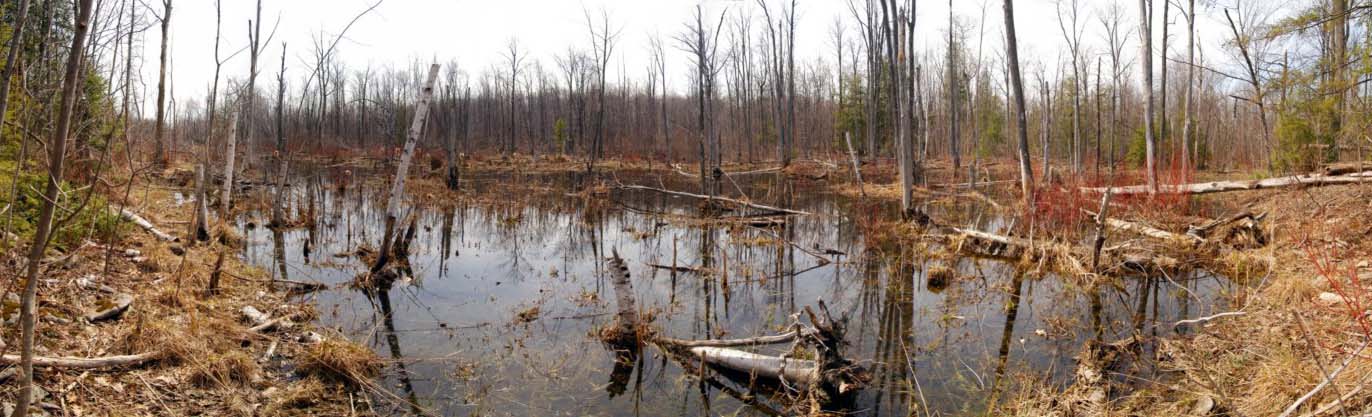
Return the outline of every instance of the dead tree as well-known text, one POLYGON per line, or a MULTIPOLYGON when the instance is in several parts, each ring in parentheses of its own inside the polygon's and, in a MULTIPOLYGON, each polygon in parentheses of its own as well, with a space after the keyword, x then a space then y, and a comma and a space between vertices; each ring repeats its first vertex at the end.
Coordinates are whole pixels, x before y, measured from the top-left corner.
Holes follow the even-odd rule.
POLYGON ((1013 101, 1015 105, 1015 114, 1018 139, 1018 154, 1022 194, 1026 205, 1031 207, 1034 200, 1034 188, 1032 174, 1032 170, 1027 133, 1028 129, 1026 117, 1024 92, 1019 60, 1013 8, 1013 0, 1003 0, 1003 11, 1005 23, 1007 57, 1013 101))
POLYGON ((948 80, 948 100, 950 153, 953 164, 953 178, 956 178, 961 166, 961 158, 959 146, 960 133, 958 104, 960 93, 957 48, 955 36, 955 25, 952 0, 949 0, 949 19, 947 76, 948 80))
POLYGON ((24 292, 21 298, 21 351, 19 371, 19 392, 17 396, 14 415, 18 417, 26 417, 33 397, 34 367, 38 278, 41 264, 53 231, 53 222, 60 196, 67 144, 72 128, 72 117, 78 101, 77 88, 85 82, 81 70, 92 11, 92 0, 78 0, 72 43, 65 66, 60 105, 55 128, 49 143, 49 170, 39 216, 28 255, 26 265, 24 292))
POLYGON ((1070 4, 1068 15, 1064 16, 1062 0, 1058 0, 1056 7, 1060 29, 1067 44, 1072 66, 1072 75, 1073 79, 1072 88, 1072 136, 1070 156, 1073 172, 1080 173, 1082 168, 1081 147, 1081 98, 1084 82, 1081 78, 1081 44, 1084 27, 1079 23, 1080 19, 1078 0, 1068 0, 1070 4), (1070 23, 1070 28, 1066 25, 1070 23))
POLYGON ((589 10, 584 11, 587 27, 591 38, 593 58, 595 59, 597 75, 597 103, 595 136, 589 149, 589 156, 587 164, 587 174, 592 173, 597 159, 602 156, 605 137, 605 107, 606 79, 609 61, 621 31, 610 28, 608 12, 601 10, 601 23, 598 30, 589 10))
POLYGON ((1109 137, 1110 143, 1109 154, 1109 163, 1112 170, 1116 167, 1118 134, 1116 130, 1119 120, 1118 116, 1121 86, 1120 81, 1122 69, 1121 65, 1127 33, 1121 32, 1123 16, 1123 11, 1117 3, 1111 3, 1107 13, 1102 14, 1100 18, 1108 46, 1111 61, 1112 77, 1110 99, 1109 137))
POLYGON ((376 262, 371 266, 372 273, 380 272, 386 265, 392 257, 391 252, 396 239, 396 226, 400 216, 399 210, 404 192, 404 183, 418 142, 422 136, 427 121, 429 108, 440 67, 437 63, 431 65, 424 86, 419 95, 413 120, 411 124, 392 185, 386 209, 385 230, 376 262))
POLYGON ((169 153, 164 140, 166 121, 167 83, 169 30, 173 9, 173 0, 162 0, 163 8, 163 14, 159 16, 161 33, 161 40, 159 56, 159 71, 156 114, 156 120, 154 130, 155 151, 154 158, 158 165, 165 167, 169 161, 169 153))
POLYGON ((717 55, 718 47, 718 37, 724 25, 724 19, 728 13, 721 13, 719 22, 712 28, 705 25, 703 8, 697 4, 693 22, 687 25, 687 30, 676 37, 681 49, 691 55, 691 62, 694 63, 698 114, 697 123, 699 137, 698 142, 702 193, 712 196, 718 193, 719 181, 722 174, 719 139, 716 127, 714 102, 716 78, 721 68, 717 55))
POLYGON ((1142 78, 1142 88, 1145 99, 1145 107, 1143 113, 1143 126, 1145 141, 1146 175, 1149 188, 1156 194, 1158 187, 1156 149, 1156 139, 1154 135, 1154 121, 1155 101, 1153 87, 1151 13, 1152 0, 1139 0, 1139 15, 1140 50, 1142 78))
POLYGON ((518 95, 517 86, 519 71, 526 57, 522 55, 516 38, 511 37, 507 43, 506 52, 504 56, 509 64, 510 72, 508 87, 509 96, 508 103, 509 114, 508 133, 507 141, 505 149, 505 153, 509 154, 515 152, 516 140, 516 99, 518 95))
MULTIPOLYGON (((1229 9, 1225 9, 1224 13, 1233 37, 1232 45, 1238 49, 1249 85, 1253 90, 1253 96, 1244 100, 1257 105, 1264 139, 1270 153, 1273 148, 1273 144, 1270 132, 1262 78, 1258 60, 1255 60, 1254 56, 1262 35, 1256 32, 1260 29, 1254 27, 1251 16, 1245 13, 1253 13, 1252 7, 1245 9, 1240 2, 1239 7, 1239 17, 1236 22, 1229 9)), ((1268 163, 1269 172, 1275 165, 1269 154, 1268 163)))
POLYGON ((1186 84, 1184 92, 1184 118, 1182 138, 1183 145, 1181 158, 1182 172, 1188 175, 1192 167, 1192 151, 1193 147, 1195 100, 1194 93, 1195 85, 1195 37, 1196 33, 1195 26, 1195 0, 1189 0, 1187 11, 1185 15, 1187 22, 1188 37, 1187 46, 1187 67, 1186 84))
POLYGON ((284 205, 288 159, 287 155, 284 118, 285 72, 286 67, 285 63, 287 44, 283 41, 280 68, 277 79, 278 83, 277 99, 275 112, 276 126, 276 138, 275 159, 277 171, 272 208, 272 216, 271 225, 275 227, 284 226, 284 205))

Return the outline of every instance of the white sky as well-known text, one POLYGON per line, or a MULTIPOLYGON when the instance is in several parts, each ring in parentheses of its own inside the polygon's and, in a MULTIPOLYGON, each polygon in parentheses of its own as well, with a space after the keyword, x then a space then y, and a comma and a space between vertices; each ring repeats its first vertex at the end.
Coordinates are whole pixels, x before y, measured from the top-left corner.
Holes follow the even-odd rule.
MULTIPOLYGON (((337 52, 350 69, 391 66, 403 68, 416 59, 458 60, 463 70, 473 75, 501 62, 508 39, 517 37, 522 47, 548 71, 557 71, 553 56, 563 53, 570 44, 584 49, 590 45, 583 10, 609 10, 612 25, 623 29, 611 66, 610 81, 618 80, 621 66, 633 79, 643 79, 648 61, 648 35, 659 31, 668 45, 668 70, 673 89, 681 92, 689 68, 686 55, 669 38, 683 30, 698 0, 387 0, 373 13, 362 18, 349 32, 337 52)), ((264 33, 280 18, 276 36, 263 53, 262 79, 275 79, 282 40, 288 43, 288 77, 302 78, 313 35, 323 31, 330 38, 375 0, 263 0, 264 33)), ((212 79, 215 24, 214 0, 176 0, 173 13, 171 50, 176 97, 183 102, 204 96, 212 79)), ((1057 23, 1056 0, 1020 0, 1015 2, 1021 62, 1028 80, 1045 64, 1055 72, 1066 45, 1057 23)), ((857 40, 858 30, 845 0, 799 0, 796 42, 798 64, 821 58, 832 64, 834 52, 831 34, 834 18, 842 18, 849 39, 857 40)), ((1118 1, 1125 12, 1125 30, 1131 40, 1124 53, 1130 63, 1137 57, 1137 2, 1133 0, 1082 0, 1085 47, 1091 50, 1091 60, 1105 51, 1099 17, 1107 6, 1118 1)), ((949 3, 919 0, 916 43, 927 49, 941 50, 945 46, 949 3)), ((255 0, 223 0, 223 56, 247 46, 246 25, 254 12, 255 0)), ((1216 42, 1228 33, 1219 7, 1202 8, 1198 26, 1208 61, 1229 61, 1216 42)), ((154 105, 159 37, 155 26, 143 34, 142 82, 149 87, 145 107, 154 105)), ((985 20, 985 53, 989 58, 1001 54, 1003 19, 1000 0, 987 0, 985 20)), ((983 0, 953 0, 953 7, 960 20, 973 29, 967 41, 974 54, 983 0)), ((744 9, 762 15, 755 0, 703 0, 708 15, 717 20, 719 11, 728 6, 731 13, 744 9)), ((249 67, 246 51, 225 63, 224 77, 244 79, 249 67)), ((1171 50, 1174 55, 1184 53, 1185 27, 1174 6, 1171 50)), ((1161 20, 1161 1, 1156 2, 1155 20, 1161 20)), ((1160 26, 1155 23, 1155 38, 1160 38, 1160 26)), ((776 11, 781 0, 769 0, 776 11)), ((161 1, 139 2, 156 6, 161 1)))

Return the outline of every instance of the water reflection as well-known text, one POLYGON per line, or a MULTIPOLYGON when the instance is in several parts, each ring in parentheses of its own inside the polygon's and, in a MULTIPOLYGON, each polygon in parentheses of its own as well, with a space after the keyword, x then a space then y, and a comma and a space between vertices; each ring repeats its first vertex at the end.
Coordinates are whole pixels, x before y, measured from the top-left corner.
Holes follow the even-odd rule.
MULTIPOLYGON (((1171 279, 1125 279, 1127 291, 1112 287, 1076 288, 1056 277, 1031 275, 996 260, 965 258, 947 260, 920 248, 868 247, 851 201, 766 175, 725 181, 719 192, 816 213, 761 227, 738 223, 681 221, 718 208, 652 193, 614 192, 608 199, 552 195, 517 204, 475 199, 416 209, 410 260, 413 280, 367 294, 341 289, 310 295, 321 313, 320 324, 338 329, 395 360, 382 382, 402 400, 377 399, 400 415, 426 410, 443 415, 600 415, 609 416, 722 414, 765 415, 782 412, 743 382, 716 377, 668 358, 654 348, 626 349, 601 342, 597 330, 614 323, 615 299, 604 259, 615 250, 628 261, 639 309, 663 335, 679 338, 744 337, 783 332, 790 316, 822 298, 835 310, 851 316, 846 354, 872 371, 872 386, 858 394, 850 411, 856 415, 881 416, 977 414, 1024 376, 1060 385, 1070 382, 1075 355, 1087 340, 1112 341, 1136 332, 1159 333, 1170 327, 1156 325, 1224 310, 1222 299, 1231 284, 1201 272, 1171 279)), ((286 231, 244 227, 249 243, 244 257, 283 279, 344 284, 367 266, 351 254, 379 239, 384 223, 379 189, 334 187, 319 173, 294 183, 291 214, 318 217, 310 226, 286 231)), ((478 195, 501 195, 500 184, 517 180, 526 186, 565 190, 565 176, 515 174, 500 178, 472 176, 467 184, 478 195)), ((927 205, 929 212, 989 231, 1010 226, 977 204, 927 205)), ((621 180, 692 189, 680 179, 621 176, 621 180)), ((873 212, 894 216, 894 207, 879 207, 873 212)), ((779 355, 785 346, 762 350, 779 355)), ((242 222, 265 218, 249 214, 242 222)))

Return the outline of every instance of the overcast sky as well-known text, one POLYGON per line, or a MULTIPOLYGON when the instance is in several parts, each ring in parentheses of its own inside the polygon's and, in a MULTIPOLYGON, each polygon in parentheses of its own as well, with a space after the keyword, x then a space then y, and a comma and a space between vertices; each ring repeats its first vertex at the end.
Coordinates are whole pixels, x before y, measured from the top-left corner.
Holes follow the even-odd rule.
MULTIPOLYGON (((557 70, 553 57, 573 45, 584 49, 590 45, 583 10, 608 11, 613 26, 623 31, 611 63, 610 80, 617 80, 622 67, 631 78, 642 79, 648 65, 647 38, 657 32, 667 39, 682 32, 697 3, 705 6, 708 16, 718 16, 721 11, 761 14, 756 1, 728 0, 385 0, 378 8, 355 23, 338 49, 338 56, 352 69, 393 66, 402 69, 416 59, 446 63, 455 58, 464 71, 475 74, 499 63, 511 36, 549 71, 557 70)), ((264 53, 263 77, 274 80, 283 40, 288 44, 288 77, 303 77, 312 37, 323 32, 329 39, 375 0, 263 0, 264 33, 277 26, 275 37, 264 53)), ((203 97, 214 75, 215 0, 174 0, 171 49, 176 97, 183 102, 203 97)), ((1021 60, 1029 80, 1045 65, 1054 79, 1066 46, 1058 24, 1056 0, 1020 0, 1015 2, 1021 60)), ((799 0, 797 10, 797 63, 823 59, 831 65, 835 59, 831 32, 836 19, 841 19, 850 40, 858 40, 858 30, 847 0, 799 0)), ((1002 54, 1003 20, 1000 0, 954 0, 953 9, 962 26, 971 28, 968 47, 975 54, 984 3, 984 54, 990 58, 1002 54)), ((949 3, 918 1, 916 45, 925 50, 939 50, 946 45, 949 3)), ((226 57, 248 45, 247 22, 254 14, 254 0, 223 0, 222 54, 226 57)), ((1105 52, 1100 17, 1115 0, 1080 0, 1085 29, 1084 46, 1091 50, 1091 60, 1105 52)), ((1221 10, 1213 5, 1197 20, 1209 61, 1226 60, 1216 41, 1227 33, 1221 10)), ((155 26, 143 34, 142 81, 149 89, 144 108, 154 106, 159 36, 155 26)), ((669 80, 675 91, 682 91, 689 71, 688 57, 668 40, 669 80)), ((1124 53, 1131 63, 1137 55, 1137 1, 1118 0, 1126 15, 1125 31, 1131 36, 1124 53)), ((223 77, 244 79, 249 65, 246 51, 226 61, 223 77)), ((1185 26, 1173 7, 1172 54, 1184 53, 1185 26)), ((1154 19, 1161 21, 1161 0, 1154 19)), ((780 6, 779 0, 769 0, 774 8, 780 6)))

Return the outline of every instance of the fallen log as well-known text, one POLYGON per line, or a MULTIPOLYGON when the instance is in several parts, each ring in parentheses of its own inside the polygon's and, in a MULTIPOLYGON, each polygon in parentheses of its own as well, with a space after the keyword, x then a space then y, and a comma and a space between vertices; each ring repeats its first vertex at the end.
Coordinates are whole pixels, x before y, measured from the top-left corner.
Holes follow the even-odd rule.
POLYGON ((794 359, 757 354, 729 348, 703 346, 688 348, 689 352, 705 363, 715 366, 763 378, 779 380, 787 383, 808 386, 816 381, 818 375, 815 361, 794 359))
MULTIPOLYGON (((36 356, 32 358, 34 366, 54 368, 91 369, 111 367, 134 366, 156 359, 159 355, 155 353, 142 353, 131 355, 111 356, 95 358, 53 357, 46 357, 36 356)), ((21 359, 19 355, 0 355, 0 363, 8 365, 15 365, 20 363, 21 359)))
MULTIPOLYGON (((1204 241, 1201 237, 1193 235, 1175 233, 1155 228, 1145 224, 1127 221, 1115 218, 1106 218, 1104 220, 1109 227, 1164 241, 1182 244, 1198 244, 1204 241)), ((1093 217, 1097 217, 1097 214, 1083 209, 1083 212, 1093 217)))
POLYGON ((164 232, 159 229, 146 219, 126 209, 121 209, 118 214, 122 218, 130 221, 152 234, 160 240, 174 242, 178 240, 176 237, 164 232))
POLYGON ((668 265, 649 263, 648 266, 656 269, 660 269, 677 272, 688 273, 703 273, 704 269, 697 267, 673 265, 668 265))
POLYGON ((635 346, 639 343, 638 334, 639 319, 628 267, 619 255, 616 250, 612 250, 612 256, 609 260, 611 275, 611 282, 614 288, 618 310, 618 328, 608 339, 622 343, 632 342, 635 346))
POLYGON ((86 318, 88 322, 94 323, 103 321, 116 319, 120 317, 128 311, 134 301, 134 296, 120 292, 117 296, 112 307, 106 309, 89 315, 86 318))
POLYGON ((1337 163, 1331 163, 1324 166, 1322 171, 1325 176, 1336 176, 1363 172, 1372 171, 1372 162, 1341 162, 1337 163))
POLYGON ((708 201, 713 201, 724 202, 750 208, 794 215, 810 215, 811 213, 795 210, 782 208, 760 204, 747 202, 740 200, 724 197, 703 195, 636 185, 619 185, 617 188, 625 190, 639 190, 656 192, 670 195, 700 199, 708 201))
POLYGON ((727 347, 771 345, 791 342, 795 341, 798 337, 812 335, 818 331, 813 328, 806 328, 802 330, 795 330, 782 334, 739 339, 716 339, 694 340, 677 339, 665 337, 658 337, 654 339, 655 342, 683 348, 706 347, 727 347))
MULTIPOLYGON (((1258 180, 1225 181, 1172 185, 1161 185, 1157 188, 1159 193, 1170 194, 1203 194, 1238 191, 1267 189, 1294 186, 1321 186, 1372 182, 1372 171, 1361 172, 1335 176, 1329 176, 1318 174, 1311 174, 1270 178, 1258 180)), ((1092 193, 1102 193, 1109 189, 1113 193, 1119 195, 1129 195, 1152 194, 1150 188, 1145 185, 1136 185, 1117 187, 1083 187, 1079 190, 1092 193)))

